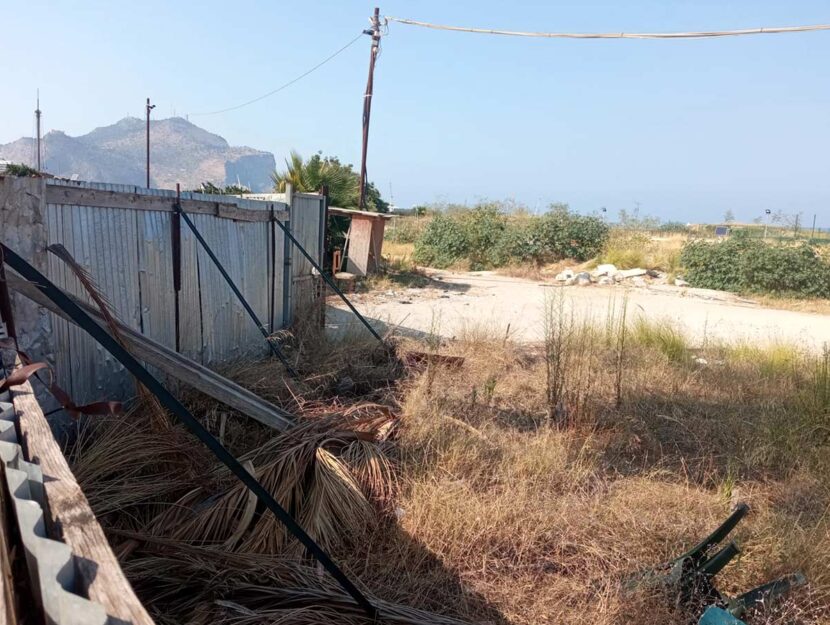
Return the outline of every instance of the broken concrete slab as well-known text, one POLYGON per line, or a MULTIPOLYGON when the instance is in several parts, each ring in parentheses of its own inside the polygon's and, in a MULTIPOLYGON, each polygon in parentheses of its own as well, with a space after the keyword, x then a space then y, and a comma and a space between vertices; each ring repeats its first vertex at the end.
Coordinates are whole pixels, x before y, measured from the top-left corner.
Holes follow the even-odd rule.
POLYGON ((617 275, 621 275, 623 279, 626 279, 643 276, 647 274, 647 270, 640 268, 636 268, 632 269, 623 270, 619 271, 617 275))

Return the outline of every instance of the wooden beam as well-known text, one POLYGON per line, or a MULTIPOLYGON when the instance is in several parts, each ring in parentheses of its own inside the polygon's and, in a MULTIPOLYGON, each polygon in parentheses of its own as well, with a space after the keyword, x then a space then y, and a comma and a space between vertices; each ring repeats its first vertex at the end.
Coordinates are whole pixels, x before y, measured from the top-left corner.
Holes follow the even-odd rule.
MULTIPOLYGON (((125 576, 83 492, 75 479, 28 382, 9 390, 18 416, 22 447, 28 461, 39 464, 43 473, 44 485, 48 507, 47 525, 51 536, 66 543, 73 552, 83 593, 91 600, 101 604, 109 616, 132 625, 153 625, 153 621, 139 600, 125 576)), ((23 366, 18 357, 15 366, 23 366)))
MULTIPOLYGON (((294 415, 279 408, 217 373, 156 342, 119 322, 119 330, 126 343, 126 347, 137 358, 160 369, 169 376, 181 381, 269 427, 283 432, 294 424, 294 415)), ((35 285, 16 276, 7 275, 9 287, 59 316, 71 322, 70 317, 44 295, 35 285)), ((75 302, 100 325, 109 331, 100 314, 92 307, 67 293, 75 302)))
MULTIPOLYGON (((46 204, 99 207, 106 208, 174 212, 175 197, 166 197, 108 190, 51 185, 46 184, 46 204)), ((258 222, 270 221, 271 211, 267 209, 261 210, 242 208, 232 201, 181 199, 182 208, 185 212, 197 214, 208 214, 223 218, 239 221, 258 222)), ((281 221, 288 221, 289 215, 288 210, 274 210, 274 216, 281 221)), ((262 202, 271 205, 276 203, 262 202)))

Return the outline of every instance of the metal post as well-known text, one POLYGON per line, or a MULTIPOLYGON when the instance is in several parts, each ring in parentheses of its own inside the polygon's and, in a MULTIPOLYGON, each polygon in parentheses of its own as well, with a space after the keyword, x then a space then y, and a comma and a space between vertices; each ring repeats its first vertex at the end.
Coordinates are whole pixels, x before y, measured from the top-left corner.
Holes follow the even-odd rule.
POLYGON ((150 100, 149 96, 146 100, 146 187, 150 189, 150 111, 156 107, 150 104, 150 100))
POLYGON ((275 223, 282 229, 286 236, 305 257, 320 274, 326 282, 357 317, 372 335, 382 344, 384 343, 382 338, 346 297, 330 277, 326 274, 321 266, 311 256, 283 224, 278 221, 275 223))
MULTIPOLYGON (((293 283, 292 248, 289 239, 283 231, 283 276, 282 323, 283 327, 289 326, 293 320, 293 283)), ((289 214, 289 223, 293 226, 295 214, 293 207, 293 185, 287 183, 285 189, 285 199, 289 214)), ((278 226, 282 224, 277 223, 278 226)))
POLYGON ((181 351, 180 340, 180 302, 181 280, 181 211, 180 183, 176 184, 176 200, 175 209, 171 219, 172 254, 173 268, 173 272, 175 328, 175 348, 177 353, 181 351))
POLYGON ((37 127, 36 135, 37 137, 36 142, 37 158, 36 156, 37 171, 40 172, 42 168, 41 149, 41 111, 39 107, 39 91, 38 89, 37 100, 37 105, 35 113, 36 115, 36 129, 37 127))
POLYGON ((375 64, 379 48, 380 36, 379 7, 375 7, 372 19, 372 28, 365 32, 372 35, 370 58, 369 71, 364 99, 363 116, 362 147, 361 166, 359 190, 359 209, 363 210, 365 207, 365 203, 367 176, 367 167, 366 167, 371 106, 371 102, 373 94, 373 79, 375 64))
POLYGON ((812 225, 810 240, 811 243, 815 236, 816 226, 816 219, 817 215, 815 213, 814 215, 812 225))

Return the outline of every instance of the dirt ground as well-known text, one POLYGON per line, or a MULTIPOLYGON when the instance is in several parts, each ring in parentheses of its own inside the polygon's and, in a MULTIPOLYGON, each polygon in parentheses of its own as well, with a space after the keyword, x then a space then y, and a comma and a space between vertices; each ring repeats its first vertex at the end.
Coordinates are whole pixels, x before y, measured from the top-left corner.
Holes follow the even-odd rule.
MULTIPOLYGON (((701 346, 707 341, 765 344, 788 343, 815 351, 830 341, 830 315, 771 309, 725 292, 669 286, 559 286, 486 272, 429 271, 429 285, 418 288, 396 287, 390 290, 354 294, 350 297, 359 310, 377 326, 413 335, 437 334, 448 339, 483 330, 508 335, 515 340, 533 342, 543 339, 543 313, 546 294, 561 289, 569 306, 579 315, 592 317, 598 324, 604 323, 611 306, 619 306, 627 295, 629 319, 641 316, 650 321, 667 321, 685 333, 693 346, 701 346)), ((327 323, 333 331, 354 331, 360 325, 337 298, 331 298, 327 323)))

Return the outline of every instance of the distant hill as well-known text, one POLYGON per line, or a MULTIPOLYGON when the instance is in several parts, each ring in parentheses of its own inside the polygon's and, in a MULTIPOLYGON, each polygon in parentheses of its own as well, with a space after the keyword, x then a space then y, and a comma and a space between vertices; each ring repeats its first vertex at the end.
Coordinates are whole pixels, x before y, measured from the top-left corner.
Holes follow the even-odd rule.
MULTIPOLYGON (((151 121, 151 187, 173 189, 178 181, 184 190, 197 188, 202 182, 211 182, 219 186, 240 183, 255 192, 269 191, 272 187, 270 176, 276 166, 273 154, 246 147, 231 147, 224 138, 198 127, 181 117, 151 121)), ((145 121, 135 118, 125 118, 112 125, 98 128, 85 135, 72 137, 60 131, 51 131, 43 137, 43 156, 47 173, 68 178, 75 176, 81 180, 145 186, 145 121)), ((0 147, 0 160, 34 165, 34 138, 22 138, 0 147)))

